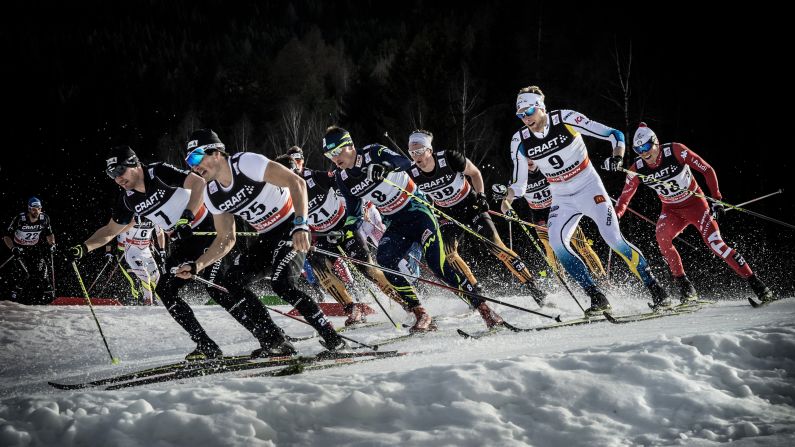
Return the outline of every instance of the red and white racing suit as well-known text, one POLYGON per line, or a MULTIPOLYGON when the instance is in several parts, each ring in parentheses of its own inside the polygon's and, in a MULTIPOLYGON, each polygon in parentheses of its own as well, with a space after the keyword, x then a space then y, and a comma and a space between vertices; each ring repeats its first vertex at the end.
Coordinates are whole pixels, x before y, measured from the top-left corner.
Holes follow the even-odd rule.
POLYGON ((627 175, 625 186, 616 205, 616 213, 621 218, 641 182, 654 189, 662 203, 662 209, 656 227, 656 238, 661 251, 674 277, 680 277, 685 274, 680 255, 671 241, 689 225, 695 226, 707 246, 722 259, 741 277, 747 278, 754 274, 742 256, 722 239, 717 222, 713 219, 708 202, 702 197, 693 196, 693 192, 704 194, 692 174, 691 170, 701 173, 704 177, 712 197, 719 200, 721 196, 716 175, 711 166, 699 156, 681 143, 669 143, 661 146, 656 160, 648 164, 638 157, 629 170, 640 174, 644 177, 632 174, 627 175))

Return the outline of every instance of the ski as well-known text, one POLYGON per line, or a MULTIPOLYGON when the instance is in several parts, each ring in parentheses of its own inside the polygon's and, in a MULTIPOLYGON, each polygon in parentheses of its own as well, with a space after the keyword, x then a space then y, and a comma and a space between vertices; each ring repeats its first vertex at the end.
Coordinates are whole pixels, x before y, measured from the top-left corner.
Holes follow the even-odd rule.
POLYGON ((81 383, 67 384, 49 381, 48 384, 56 389, 67 390, 74 390, 94 387, 132 380, 159 375, 181 370, 185 370, 200 369, 208 366, 231 365, 247 362, 251 359, 249 355, 240 355, 238 356, 227 356, 215 359, 200 361, 181 361, 136 371, 114 376, 81 383))
POLYGON ((326 352, 313 356, 280 357, 263 361, 251 361, 239 364, 225 365, 208 365, 208 367, 174 372, 146 378, 108 385, 104 390, 114 390, 152 384, 225 373, 281 366, 291 367, 300 364, 308 365, 313 363, 361 357, 375 357, 379 358, 399 355, 397 351, 370 351, 366 352, 346 352, 332 353, 326 352))
POLYGON ((757 308, 763 307, 767 305, 781 300, 785 298, 775 298, 774 300, 766 301, 755 301, 752 297, 747 297, 748 301, 752 307, 757 308))
MULTIPOLYGON (((358 324, 350 326, 344 326, 335 330, 339 333, 349 332, 361 329, 379 326, 385 324, 385 322, 373 322, 367 323, 358 324)), ((296 342, 309 340, 320 337, 316 331, 314 334, 305 336, 295 337, 287 335, 287 339, 292 342, 296 342)))
POLYGON ((531 332, 555 329, 557 328, 566 327, 596 323, 606 321, 606 318, 602 316, 595 316, 588 318, 582 318, 555 323, 550 325, 527 328, 521 328, 505 322, 501 326, 483 331, 473 332, 467 332, 461 329, 457 329, 457 333, 464 338, 469 339, 477 339, 496 334, 502 333, 506 330, 513 332, 531 332))
POLYGON ((251 377, 279 377, 299 374, 305 372, 318 370, 322 370, 373 361, 385 358, 404 356, 410 354, 409 352, 385 351, 383 355, 358 357, 358 358, 345 357, 328 360, 326 359, 319 362, 312 362, 308 363, 304 362, 284 367, 273 371, 259 372, 242 376, 246 378, 251 377))
POLYGON ((607 313, 603 314, 608 321, 613 324, 623 324, 660 318, 670 316, 693 313, 701 309, 701 305, 687 305, 683 306, 676 306, 652 312, 617 316, 607 313))

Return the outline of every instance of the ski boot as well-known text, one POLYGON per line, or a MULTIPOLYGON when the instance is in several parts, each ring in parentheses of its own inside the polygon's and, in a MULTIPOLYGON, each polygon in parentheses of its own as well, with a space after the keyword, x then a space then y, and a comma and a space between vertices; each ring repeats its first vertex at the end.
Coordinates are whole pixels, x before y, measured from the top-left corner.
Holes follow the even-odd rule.
POLYGON ((679 277, 674 277, 674 281, 675 281, 679 288, 680 294, 680 303, 683 305, 691 304, 695 304, 698 300, 698 295, 695 289, 692 284, 689 280, 686 275, 683 275, 679 277))
POLYGON ((215 359, 222 357, 223 353, 220 348, 215 342, 208 338, 198 343, 196 349, 190 353, 185 358, 186 361, 201 361, 215 359))
POLYGON ((776 300, 771 290, 754 274, 748 278, 748 283, 757 296, 761 302, 768 302, 776 300))
POLYGON ((341 337, 335 332, 332 334, 323 335, 323 340, 318 341, 326 350, 326 351, 319 353, 318 357, 326 356, 333 357, 335 353, 345 350, 349 348, 349 346, 345 339, 341 337))
POLYGON ((489 329, 497 327, 503 324, 504 320, 495 312, 491 309, 485 301, 479 304, 476 309, 477 310, 489 329))
POLYGON ((601 316, 604 312, 610 313, 612 312, 612 308, 609 302, 603 293, 595 286, 592 286, 586 289, 586 293, 590 298, 591 302, 591 306, 585 310, 585 317, 589 318, 597 316, 601 316))
POLYGON ((409 330, 410 333, 435 331, 438 327, 433 323, 432 318, 427 312, 421 305, 418 305, 409 310, 414 314, 416 318, 416 322, 409 330))
POLYGON ((250 357, 252 359, 272 357, 294 356, 299 353, 291 342, 283 338, 280 339, 278 339, 267 341, 260 341, 261 347, 251 352, 250 357))
POLYGON ((344 311, 347 316, 347 318, 344 323, 344 326, 350 326, 358 324, 365 323, 366 319, 358 306, 354 303, 350 303, 344 306, 344 311))
POLYGON ((673 304, 667 293, 663 287, 656 280, 647 286, 650 293, 652 297, 652 304, 650 304, 651 309, 655 311, 670 308, 673 304))

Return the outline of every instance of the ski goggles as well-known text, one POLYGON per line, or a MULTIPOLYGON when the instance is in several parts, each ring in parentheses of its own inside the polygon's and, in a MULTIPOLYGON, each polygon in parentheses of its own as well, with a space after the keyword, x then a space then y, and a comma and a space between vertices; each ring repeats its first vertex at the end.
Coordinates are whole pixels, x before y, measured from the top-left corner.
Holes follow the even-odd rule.
POLYGON ((304 158, 302 154, 300 153, 293 153, 288 156, 294 160, 303 160, 304 158))
POLYGON ((196 148, 189 152, 185 159, 187 164, 191 169, 199 165, 203 159, 205 155, 207 155, 214 151, 224 151, 226 146, 222 143, 211 143, 196 148))
POLYGON ((653 138, 646 142, 646 143, 639 146, 633 146, 633 151, 638 154, 642 154, 647 152, 651 150, 653 147, 655 143, 653 138))
POLYGON ((408 151, 409 155, 413 157, 419 156, 423 154, 427 151, 431 149, 430 147, 423 147, 418 149, 410 150, 408 151))
POLYGON ((324 154, 327 158, 332 159, 340 155, 343 149, 347 146, 353 144, 353 141, 348 132, 334 137, 324 138, 323 143, 324 154))
POLYGON ((206 154, 204 147, 200 147, 195 149, 188 153, 185 159, 187 165, 191 168, 198 166, 201 162, 206 154))
POLYGON ((121 164, 117 164, 109 167, 105 170, 106 174, 112 179, 114 179, 124 174, 127 170, 128 166, 121 164))
POLYGON ((537 107, 536 106, 532 106, 522 112, 517 112, 516 114, 517 118, 522 119, 526 117, 532 116, 536 111, 537 107))

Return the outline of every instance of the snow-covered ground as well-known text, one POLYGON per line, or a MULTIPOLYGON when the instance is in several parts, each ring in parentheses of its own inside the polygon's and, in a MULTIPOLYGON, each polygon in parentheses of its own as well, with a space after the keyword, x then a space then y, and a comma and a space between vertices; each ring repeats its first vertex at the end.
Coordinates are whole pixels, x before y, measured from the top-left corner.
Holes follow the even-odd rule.
MULTIPOLYGON (((755 310, 742 299, 721 301, 694 314, 621 325, 603 323, 531 333, 502 334, 473 341, 455 335, 457 326, 474 331, 483 327, 478 316, 452 318, 466 310, 455 298, 439 296, 428 300, 429 311, 441 318, 440 332, 396 343, 390 348, 409 351, 412 355, 285 377, 245 378, 229 374, 119 391, 57 391, 47 386, 47 380, 82 381, 172 361, 194 348, 189 339, 162 308, 96 308, 113 352, 123 361, 112 367, 87 307, 26 307, 0 301, 0 446, 31 445, 149 446, 372 445, 518 446, 703 445, 732 441, 739 445, 795 445, 795 300, 789 299, 755 310)), ((254 350, 257 343, 218 306, 194 306, 199 319, 229 355, 254 350)), ((367 343, 394 335, 397 330, 384 326, 351 331, 348 335, 367 343)), ((518 326, 544 325, 541 318, 501 307, 501 315, 518 326)), ((612 299, 617 314, 643 310, 645 300, 627 297, 612 299)), ((558 307, 543 310, 570 318, 577 316, 575 304, 563 294, 557 294, 558 307)), ((275 316, 292 336, 309 334, 308 326, 275 316)), ((316 339, 297 343, 303 354, 322 350, 316 339)), ((528 299, 507 297, 513 303, 529 306, 528 299)), ((402 310, 392 306, 392 314, 404 318, 402 310)))

